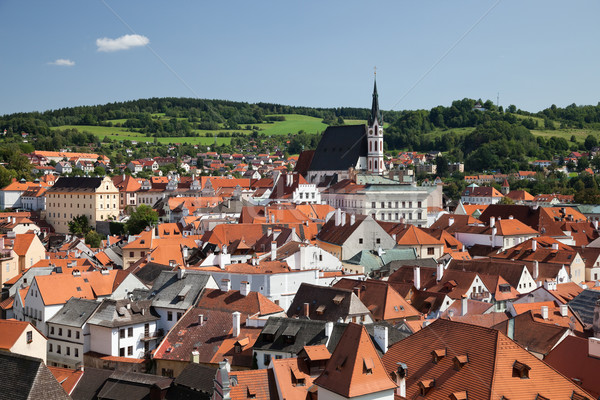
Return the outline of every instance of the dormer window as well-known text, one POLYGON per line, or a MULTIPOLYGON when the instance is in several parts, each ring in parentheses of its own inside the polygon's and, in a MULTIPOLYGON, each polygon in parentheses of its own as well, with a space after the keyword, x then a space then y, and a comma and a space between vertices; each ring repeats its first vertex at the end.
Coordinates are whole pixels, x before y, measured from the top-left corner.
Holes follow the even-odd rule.
POLYGON ((516 362, 513 364, 512 375, 514 377, 518 377, 522 379, 528 379, 529 377, 529 372, 531 368, 527 365, 518 361, 514 361, 516 362))
POLYGON ((373 374, 373 370, 374 364, 372 358, 364 358, 363 361, 363 373, 367 375, 371 375, 373 374))
POLYGON ((420 393, 423 397, 427 394, 429 390, 435 386, 435 380, 433 379, 424 379, 418 382, 418 386, 420 390, 420 393))
POLYGON ((454 364, 454 369, 458 371, 459 370, 468 362, 468 356, 466 355, 458 355, 460 356, 455 356, 453 360, 454 364))
POLYGON ((437 364, 442 358, 446 356, 446 350, 445 348, 443 349, 438 349, 434 350, 431 352, 432 358, 432 362, 435 364, 437 364))
POLYGON ((468 398, 467 392, 466 391, 462 391, 460 392, 455 392, 450 395, 450 399, 453 400, 467 400, 468 398))

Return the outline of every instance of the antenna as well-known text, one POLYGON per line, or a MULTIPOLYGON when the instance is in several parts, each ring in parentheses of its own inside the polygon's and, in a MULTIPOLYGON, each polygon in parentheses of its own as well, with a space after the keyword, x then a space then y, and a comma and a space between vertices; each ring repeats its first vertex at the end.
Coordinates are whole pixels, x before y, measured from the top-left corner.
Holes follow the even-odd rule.
POLYGON ((497 100, 496 104, 499 109, 500 104, 499 103, 499 91, 497 94, 497 100))

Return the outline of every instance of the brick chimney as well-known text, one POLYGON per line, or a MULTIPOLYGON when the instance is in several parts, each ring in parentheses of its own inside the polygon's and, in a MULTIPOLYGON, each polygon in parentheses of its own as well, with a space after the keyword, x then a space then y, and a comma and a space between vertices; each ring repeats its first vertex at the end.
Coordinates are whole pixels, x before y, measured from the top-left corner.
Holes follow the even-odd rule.
POLYGON ((308 303, 304 303, 303 306, 303 316, 305 317, 309 317, 310 311, 310 304, 308 303))

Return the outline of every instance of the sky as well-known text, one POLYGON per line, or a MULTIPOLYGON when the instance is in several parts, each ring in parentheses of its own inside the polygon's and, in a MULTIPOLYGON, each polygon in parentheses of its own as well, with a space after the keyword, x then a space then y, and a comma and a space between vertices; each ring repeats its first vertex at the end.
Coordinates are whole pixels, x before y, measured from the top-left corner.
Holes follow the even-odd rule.
POLYGON ((321 1, 210 1, 100 0, 16 1, 0 0, 0 115, 159 97, 187 97, 319 107, 370 107, 375 66, 380 105, 383 110, 427 109, 463 98, 488 99, 503 106, 513 105, 534 113, 555 104, 561 108, 573 103, 597 105, 600 100, 600 23, 600 2, 594 0, 571 2, 550 0, 406 1, 321 1))

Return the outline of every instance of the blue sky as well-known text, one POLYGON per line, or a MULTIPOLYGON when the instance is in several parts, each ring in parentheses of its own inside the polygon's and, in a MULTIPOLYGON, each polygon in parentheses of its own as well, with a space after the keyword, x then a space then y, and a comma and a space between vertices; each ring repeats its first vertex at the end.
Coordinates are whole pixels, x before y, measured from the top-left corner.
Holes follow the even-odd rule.
POLYGON ((0 65, 1 81, 0 114, 35 111, 153 97, 192 97, 324 107, 369 107, 374 67, 376 65, 380 104, 383 109, 427 109, 466 97, 495 100, 500 91, 500 105, 514 104, 527 111, 538 111, 551 105, 596 104, 600 101, 599 1, 396 1, 165 1, 143 0, 14 1, 0 0, 0 65))

